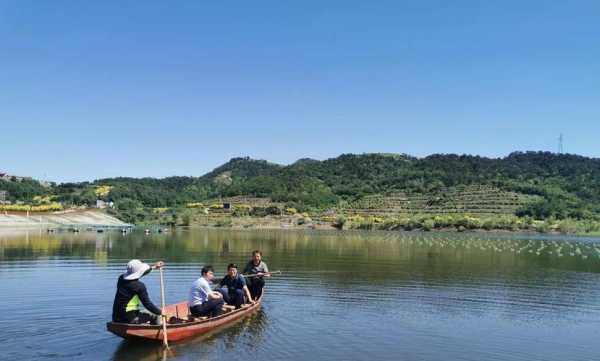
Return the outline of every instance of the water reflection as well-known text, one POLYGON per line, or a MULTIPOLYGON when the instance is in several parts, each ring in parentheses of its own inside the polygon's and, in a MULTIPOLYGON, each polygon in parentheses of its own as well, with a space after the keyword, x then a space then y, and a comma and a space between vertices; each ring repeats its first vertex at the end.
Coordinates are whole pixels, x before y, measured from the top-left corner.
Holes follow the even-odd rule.
MULTIPOLYGON (((6 352, 16 359, 32 359, 40 355, 78 355, 73 359, 162 360, 162 347, 121 341, 104 331, 104 323, 109 318, 116 280, 129 259, 166 260, 167 303, 185 300, 190 286, 204 264, 212 264, 220 275, 230 261, 244 265, 253 249, 261 249, 271 269, 281 269, 283 274, 268 281, 264 310, 227 328, 174 346, 170 359, 211 359, 246 360, 249 356, 266 359, 304 360, 309 353, 313 359, 394 359, 393 355, 403 354, 408 359, 518 360, 543 359, 548 361, 593 359, 600 351, 594 339, 600 319, 600 240, 579 238, 468 234, 359 232, 201 230, 193 229, 158 235, 107 233, 56 233, 30 232, 16 236, 0 234, 0 286, 3 290, 3 324, 8 332, 0 330, 0 354, 6 352), (560 340, 560 344, 544 344, 542 340, 560 340)), ((154 301, 158 300, 159 288, 157 275, 151 274, 144 280, 154 301)))
POLYGON ((145 342, 124 340, 118 346, 112 358, 115 361, 130 361, 134 360, 143 361, 156 361, 168 359, 171 353, 176 351, 170 351, 165 348, 159 343, 149 343, 145 342))

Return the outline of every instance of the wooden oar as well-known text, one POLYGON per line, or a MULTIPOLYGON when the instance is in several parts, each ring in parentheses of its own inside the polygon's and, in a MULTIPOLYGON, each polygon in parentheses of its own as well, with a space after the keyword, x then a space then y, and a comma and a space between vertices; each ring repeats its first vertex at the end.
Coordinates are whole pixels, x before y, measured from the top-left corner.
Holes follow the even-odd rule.
MULTIPOLYGON (((260 277, 263 276, 268 275, 281 274, 282 272, 278 270, 279 271, 267 272, 260 275, 258 274, 240 274, 246 278, 260 277)), ((215 278, 211 281, 216 284, 220 282, 224 277, 220 277, 222 278, 215 278)))
POLYGON ((167 348, 169 348, 168 341, 167 328, 167 324, 166 326, 167 321, 165 305, 165 299, 164 282, 163 269, 162 267, 158 270, 160 270, 160 281, 161 297, 162 315, 163 341, 163 345, 167 348))
POLYGON ((256 277, 260 277, 268 275, 281 274, 281 272, 279 269, 278 271, 266 272, 265 272, 261 274, 243 274, 244 277, 249 278, 256 277))

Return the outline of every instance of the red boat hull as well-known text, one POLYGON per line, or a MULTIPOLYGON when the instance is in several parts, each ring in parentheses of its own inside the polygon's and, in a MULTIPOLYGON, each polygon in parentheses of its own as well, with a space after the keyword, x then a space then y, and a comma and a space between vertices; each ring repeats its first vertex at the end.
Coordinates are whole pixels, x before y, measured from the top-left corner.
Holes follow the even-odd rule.
MULTIPOLYGON (((214 329, 231 323, 253 313, 261 307, 262 296, 254 305, 245 305, 241 308, 221 315, 217 317, 207 319, 176 324, 167 324, 167 335, 168 341, 177 341, 208 332, 214 329)), ((145 324, 141 325, 112 322, 106 324, 107 330, 118 336, 128 339, 140 339, 163 342, 163 330, 162 326, 145 324)), ((187 302, 182 302, 175 304, 166 306, 167 320, 174 316, 181 319, 187 320, 189 315, 189 310, 187 302)))

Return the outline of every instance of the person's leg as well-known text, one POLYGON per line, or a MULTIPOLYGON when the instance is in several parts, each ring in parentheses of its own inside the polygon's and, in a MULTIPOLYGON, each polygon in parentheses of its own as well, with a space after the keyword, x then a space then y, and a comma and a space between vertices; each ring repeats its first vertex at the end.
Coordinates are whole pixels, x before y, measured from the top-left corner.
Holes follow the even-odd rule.
POLYGON ((255 295, 255 282, 256 278, 247 278, 246 280, 247 286, 253 299, 254 299, 255 295))
POLYGON ((210 302, 211 313, 211 317, 216 317, 223 313, 222 308, 224 304, 224 300, 222 299, 214 299, 207 302, 210 302))
POLYGON ((253 286, 254 290, 251 293, 254 300, 258 300, 262 294, 263 286, 264 288, 265 283, 264 279, 261 277, 254 280, 253 281, 253 286))
POLYGON ((126 315, 126 323, 131 324, 139 324, 140 322, 139 318, 138 316, 140 312, 136 310, 137 311, 130 311, 126 312, 125 317, 126 315))
POLYGON ((221 293, 224 303, 231 304, 231 301, 228 290, 226 287, 222 287, 224 288, 217 289, 217 292, 221 293))
POLYGON ((145 312, 140 312, 138 316, 138 318, 142 324, 149 323, 153 324, 157 324, 157 316, 153 314, 145 312))
POLYGON ((200 305, 194 306, 189 309, 194 317, 201 317, 205 316, 214 317, 220 315, 222 311, 222 307, 224 303, 223 299, 213 299, 207 301, 200 305))
POLYGON ((128 322, 126 323, 135 324, 142 324, 149 323, 156 324, 157 320, 157 317, 153 314, 152 314, 145 312, 133 311, 131 311, 126 313, 127 318, 128 322))
POLYGON ((230 296, 231 300, 236 308, 240 308, 241 306, 244 302, 244 293, 242 289, 236 289, 230 296))
POLYGON ((198 317, 207 316, 207 314, 205 304, 200 304, 202 305, 198 305, 191 307, 190 308, 190 313, 193 315, 191 316, 198 317))

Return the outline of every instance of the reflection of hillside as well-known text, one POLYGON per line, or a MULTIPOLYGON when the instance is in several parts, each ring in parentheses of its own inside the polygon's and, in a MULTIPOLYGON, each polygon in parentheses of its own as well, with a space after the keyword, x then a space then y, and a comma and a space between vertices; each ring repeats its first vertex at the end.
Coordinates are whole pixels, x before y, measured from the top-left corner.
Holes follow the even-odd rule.
POLYGON ((345 300, 347 294, 355 295, 348 302, 369 302, 369 297, 379 305, 389 304, 391 310, 401 303, 406 307, 428 307, 426 312, 466 312, 473 313, 490 311, 532 314, 528 309, 553 310, 556 314, 573 315, 573 304, 585 310, 598 295, 588 283, 600 270, 600 247, 594 243, 577 240, 496 238, 474 234, 360 232, 283 231, 272 230, 254 231, 194 229, 147 236, 140 232, 124 235, 115 233, 49 234, 33 233, 16 238, 0 237, 0 261, 15 261, 50 257, 69 258, 86 258, 101 264, 117 262, 120 270, 124 260, 132 258, 151 260, 163 259, 177 271, 170 274, 170 281, 187 285, 196 264, 214 264, 219 275, 229 261, 244 264, 253 249, 261 249, 272 270, 281 269, 284 274, 268 281, 273 292, 269 298, 311 292, 311 297, 325 297, 345 300))
POLYGON ((500 270, 516 270, 526 277, 528 268, 556 268, 577 271, 600 272, 600 264, 597 260, 600 250, 592 243, 565 242, 512 239, 486 239, 471 235, 454 235, 450 237, 432 234, 386 233, 291 231, 195 230, 176 232, 172 234, 146 236, 140 232, 127 235, 108 233, 101 235, 91 234, 29 234, 16 238, 0 239, 1 259, 19 259, 55 256, 94 258, 98 262, 135 257, 149 260, 164 259, 173 262, 213 263, 218 264, 230 261, 244 263, 253 249, 261 249, 272 267, 286 269, 290 272, 319 271, 325 277, 345 279, 356 276, 373 281, 389 279, 389 274, 393 273, 395 277, 428 280, 460 280, 461 275, 472 277, 486 277, 496 274, 500 270))
POLYGON ((111 238, 110 234, 97 235, 95 234, 49 234, 38 231, 21 233, 18 237, 13 236, 0 239, 0 259, 8 260, 31 259, 54 256, 93 258, 100 263, 105 263, 108 258, 108 248, 111 238))

